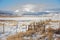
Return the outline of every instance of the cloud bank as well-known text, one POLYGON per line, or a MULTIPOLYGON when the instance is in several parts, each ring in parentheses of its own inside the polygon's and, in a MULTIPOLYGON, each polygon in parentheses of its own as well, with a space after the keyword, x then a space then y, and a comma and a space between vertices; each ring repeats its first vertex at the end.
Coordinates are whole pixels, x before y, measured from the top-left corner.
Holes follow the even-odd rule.
POLYGON ((44 10, 45 8, 46 10, 46 5, 41 5, 43 4, 39 5, 41 4, 24 4, 26 5, 21 5, 16 8, 17 7, 13 7, 12 10, 18 13, 22 13, 29 12, 39 12, 44 10))

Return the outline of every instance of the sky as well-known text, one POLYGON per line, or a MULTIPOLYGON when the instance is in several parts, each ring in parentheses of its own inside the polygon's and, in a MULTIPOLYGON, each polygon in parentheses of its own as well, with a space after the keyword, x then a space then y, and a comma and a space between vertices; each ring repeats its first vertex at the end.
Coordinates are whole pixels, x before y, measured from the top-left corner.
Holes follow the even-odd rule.
POLYGON ((60 4, 59 6, 60 2, 60 0, 0 0, 0 10, 10 10, 17 12, 20 10, 21 11, 32 11, 30 12, 39 11, 45 9, 60 8, 60 4), (16 10, 17 11, 15 11, 15 10, 16 10))

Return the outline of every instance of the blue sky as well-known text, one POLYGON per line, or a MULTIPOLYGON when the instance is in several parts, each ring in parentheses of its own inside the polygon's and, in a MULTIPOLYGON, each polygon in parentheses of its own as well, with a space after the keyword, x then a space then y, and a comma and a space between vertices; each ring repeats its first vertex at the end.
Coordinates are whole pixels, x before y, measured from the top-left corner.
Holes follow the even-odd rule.
MULTIPOLYGON (((60 2, 60 0, 0 0, 0 10, 3 9, 12 8, 10 7, 15 7, 16 5, 20 5, 20 6, 24 4, 39 4, 50 5, 51 8, 54 8, 52 7, 56 8, 60 8, 60 4, 59 6, 60 2)), ((49 7, 48 5, 47 7, 49 7)))

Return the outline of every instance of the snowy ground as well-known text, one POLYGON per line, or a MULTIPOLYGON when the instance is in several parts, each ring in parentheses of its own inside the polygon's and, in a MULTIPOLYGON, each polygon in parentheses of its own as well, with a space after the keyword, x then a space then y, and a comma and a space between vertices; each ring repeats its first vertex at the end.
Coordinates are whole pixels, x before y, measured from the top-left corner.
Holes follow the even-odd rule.
MULTIPOLYGON (((20 17, 16 18, 0 18, 0 20, 4 20, 2 19, 7 20, 35 20, 33 21, 40 20, 46 20, 50 19, 55 20, 60 20, 60 15, 58 14, 53 14, 54 16, 50 17, 22 17, 18 18, 20 17)), ((15 32, 21 32, 19 31, 23 29, 24 30, 27 30, 23 28, 22 29, 20 28, 19 30, 19 27, 15 26, 14 27, 10 26, 8 27, 7 25, 5 28, 5 33, 3 34, 0 33, 0 38, 3 38, 1 39, 6 40, 4 38, 8 37, 9 35, 13 35, 17 33, 15 32)), ((55 24, 57 23, 53 24, 54 25, 55 25, 53 28, 56 28, 57 25, 55 24)), ((0 32, 2 30, 1 26, 0 28, 0 32)), ((52 15, 52 14, 48 14, 48 15, 52 15)), ((57 28, 58 28, 58 27, 57 26, 57 28)))
MULTIPOLYGON (((5 38, 11 35, 13 35, 17 33, 18 32, 26 32, 27 28, 27 26, 19 27, 21 26, 8 26, 4 27, 4 32, 3 34, 1 33, 0 34, 0 38, 4 39, 5 38)), ((2 27, 0 27, 0 29, 1 31, 0 32, 2 31, 3 33, 3 30, 1 30, 2 27)))

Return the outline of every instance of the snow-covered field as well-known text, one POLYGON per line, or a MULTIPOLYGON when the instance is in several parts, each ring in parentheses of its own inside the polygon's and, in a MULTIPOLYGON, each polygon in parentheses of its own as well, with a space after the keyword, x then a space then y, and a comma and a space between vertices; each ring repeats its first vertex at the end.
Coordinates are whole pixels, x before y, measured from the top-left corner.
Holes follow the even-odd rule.
MULTIPOLYGON (((21 23, 21 20, 24 24, 24 21, 22 21, 22 20, 29 21, 28 20, 32 21, 36 21, 39 20, 37 21, 44 20, 50 20, 48 19, 56 20, 60 20, 60 14, 48 14, 44 16, 48 16, 47 17, 43 17, 44 15, 39 17, 17 17, 11 18, 13 17, 9 18, 8 17, 6 18, 1 18, 0 16, 0 20, 15 20, 19 22, 20 21, 21 23), (49 15, 51 17, 48 17, 49 15)), ((21 32, 21 31, 25 32, 27 30, 26 27, 29 28, 26 26, 22 26, 24 27, 18 26, 5 26, 4 30, 4 34, 0 33, 0 38, 3 38, 1 39, 6 40, 4 38, 8 37, 8 36, 16 34, 17 32, 21 32)), ((59 24, 54 23, 52 26, 54 25, 55 26, 51 28, 58 28, 57 25, 59 24)), ((2 30, 2 26, 0 26, 0 32, 2 32, 3 28, 2 30)), ((30 22, 28 22, 28 23, 29 23, 30 22)))

